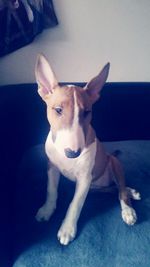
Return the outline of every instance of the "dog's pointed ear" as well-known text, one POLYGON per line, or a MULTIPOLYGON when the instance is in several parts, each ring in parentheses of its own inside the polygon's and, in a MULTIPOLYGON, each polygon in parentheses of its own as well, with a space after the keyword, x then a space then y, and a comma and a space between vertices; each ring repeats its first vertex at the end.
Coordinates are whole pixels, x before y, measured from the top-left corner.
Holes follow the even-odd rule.
POLYGON ((41 97, 45 102, 47 98, 50 94, 52 94, 54 89, 58 84, 57 80, 56 79, 55 75, 50 66, 50 65, 45 57, 41 54, 39 54, 37 58, 37 59, 35 67, 35 72, 36 80, 38 84, 38 92, 41 97))
POLYGON ((92 103, 95 103, 98 99, 100 96, 100 92, 104 85, 107 79, 109 73, 110 63, 107 63, 103 68, 99 74, 95 77, 88 83, 87 84, 84 89, 86 90, 92 101, 92 103))

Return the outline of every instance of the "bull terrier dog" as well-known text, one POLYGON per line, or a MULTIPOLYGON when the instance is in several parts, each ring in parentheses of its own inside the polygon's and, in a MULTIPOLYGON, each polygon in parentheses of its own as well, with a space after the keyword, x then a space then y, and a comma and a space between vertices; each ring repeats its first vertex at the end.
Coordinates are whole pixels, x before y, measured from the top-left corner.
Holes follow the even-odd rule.
POLYGON ((126 186, 123 172, 121 164, 114 155, 106 153, 102 143, 97 139, 95 131, 90 124, 92 116, 92 105, 99 99, 102 88, 105 83, 108 76, 110 64, 106 64, 99 74, 95 77, 83 88, 73 85, 60 86, 53 71, 46 58, 41 53, 37 59, 35 70, 36 79, 38 84, 38 92, 47 105, 47 116, 50 126, 50 130, 45 145, 45 150, 49 160, 48 174, 47 195, 45 204, 37 211, 36 218, 38 221, 49 220, 56 207, 57 197, 57 192, 59 181, 60 173, 71 180, 76 182, 76 187, 73 199, 70 204, 65 217, 58 232, 58 238, 61 244, 66 245, 75 238, 77 230, 77 224, 81 211, 90 188, 94 189, 99 189, 110 186, 114 181, 117 186, 121 208, 122 220, 129 225, 133 225, 137 219, 136 213, 131 204, 131 198, 136 200, 140 199, 140 194, 135 190, 126 186))

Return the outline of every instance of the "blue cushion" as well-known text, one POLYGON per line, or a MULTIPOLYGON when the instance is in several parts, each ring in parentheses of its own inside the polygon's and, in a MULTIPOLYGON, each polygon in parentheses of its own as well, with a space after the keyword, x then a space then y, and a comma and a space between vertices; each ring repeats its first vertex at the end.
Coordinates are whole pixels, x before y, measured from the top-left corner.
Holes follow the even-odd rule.
POLYGON ((128 226, 122 221, 117 192, 111 193, 89 193, 87 198, 79 220, 77 236, 74 241, 67 246, 60 245, 57 239, 57 232, 65 215, 68 206, 73 196, 75 184, 62 177, 59 188, 59 196, 57 208, 49 222, 37 223, 34 217, 39 207, 44 203, 46 195, 46 184, 47 180, 46 169, 46 158, 43 145, 36 146, 28 150, 24 156, 19 167, 16 188, 14 228, 13 231, 14 235, 13 254, 14 267, 63 267, 61 266, 70 267, 97 267, 111 266, 126 267, 149 267, 150 261, 149 245, 150 239, 150 145, 150 141, 121 141, 119 142, 110 142, 104 143, 107 150, 111 152, 117 149, 121 151, 119 157, 124 167, 127 183, 127 185, 137 189, 141 193, 142 199, 139 201, 133 201, 133 205, 137 212, 138 220, 134 226, 128 226))

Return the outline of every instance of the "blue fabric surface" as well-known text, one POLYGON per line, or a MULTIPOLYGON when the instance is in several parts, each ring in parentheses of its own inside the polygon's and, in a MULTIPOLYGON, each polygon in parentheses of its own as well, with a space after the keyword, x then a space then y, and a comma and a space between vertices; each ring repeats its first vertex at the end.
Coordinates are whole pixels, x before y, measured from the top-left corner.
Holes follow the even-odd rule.
POLYGON ((46 184, 47 180, 46 171, 46 158, 43 146, 36 146, 27 151, 20 164, 16 185, 13 226, 13 250, 12 254, 13 260, 13 267, 96 267, 150 267, 150 167, 150 141, 121 141, 119 142, 113 142, 105 143, 107 150, 112 151, 119 149, 121 153, 119 157, 123 164, 126 176, 127 185, 137 189, 141 194, 142 198, 141 201, 134 201, 133 205, 137 212, 138 218, 137 224, 133 226, 128 226, 122 221, 117 192, 111 193, 89 193, 78 224, 78 233, 76 239, 69 245, 65 247, 60 245, 57 239, 57 232, 65 215, 68 206, 72 198, 74 190, 74 184, 62 176, 59 188, 59 196, 57 208, 55 213, 49 222, 45 223, 37 223, 34 217, 39 207, 43 204, 46 194, 46 184))

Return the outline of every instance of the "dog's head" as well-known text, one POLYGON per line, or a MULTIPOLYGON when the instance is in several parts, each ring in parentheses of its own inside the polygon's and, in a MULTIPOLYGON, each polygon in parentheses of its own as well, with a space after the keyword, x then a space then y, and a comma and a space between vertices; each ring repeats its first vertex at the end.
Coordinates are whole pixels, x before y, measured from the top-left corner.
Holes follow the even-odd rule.
POLYGON ((100 92, 108 76, 109 70, 109 63, 105 66, 99 74, 94 78, 83 88, 76 86, 72 85, 64 86, 59 86, 56 77, 49 64, 47 60, 44 56, 40 54, 37 59, 35 71, 37 83, 38 83, 38 92, 47 105, 47 115, 51 128, 53 141, 58 152, 64 155, 69 158, 75 158, 79 156, 83 149, 86 145, 87 134, 91 119, 92 113, 92 105, 97 101, 100 96, 100 92))

